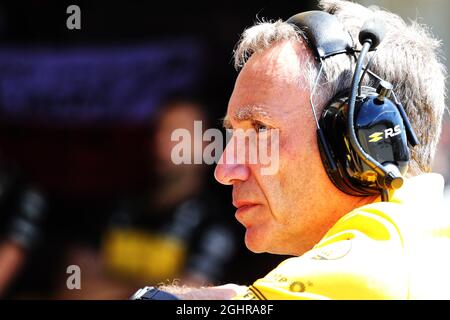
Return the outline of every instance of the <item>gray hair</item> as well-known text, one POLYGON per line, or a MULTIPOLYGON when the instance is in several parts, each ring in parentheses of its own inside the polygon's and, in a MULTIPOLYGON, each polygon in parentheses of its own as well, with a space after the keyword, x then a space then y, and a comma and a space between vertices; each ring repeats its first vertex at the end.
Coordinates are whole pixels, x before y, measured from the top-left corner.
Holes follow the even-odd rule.
MULTIPOLYGON (((412 160, 407 175, 417 175, 423 172, 430 172, 441 130, 443 113, 445 109, 445 87, 446 71, 445 67, 440 61, 440 48, 441 42, 435 38, 425 26, 413 21, 408 25, 397 15, 374 7, 368 8, 352 2, 340 0, 321 0, 319 6, 325 11, 336 16, 343 26, 352 35, 353 39, 358 39, 359 30, 365 21, 373 17, 383 20, 386 26, 386 34, 372 61, 371 70, 381 77, 394 84, 396 95, 403 104, 420 142, 412 151, 412 160)), ((261 21, 244 32, 234 51, 234 62, 237 69, 241 68, 252 54, 266 49, 282 41, 304 41, 303 34, 295 26, 279 20, 274 22, 261 21)), ((324 60, 320 87, 322 100, 318 102, 320 109, 324 107, 326 102, 339 93, 350 88, 354 62, 348 55, 338 55, 324 60)), ((313 61, 304 65, 307 83, 311 88, 318 72, 318 65, 313 61)))

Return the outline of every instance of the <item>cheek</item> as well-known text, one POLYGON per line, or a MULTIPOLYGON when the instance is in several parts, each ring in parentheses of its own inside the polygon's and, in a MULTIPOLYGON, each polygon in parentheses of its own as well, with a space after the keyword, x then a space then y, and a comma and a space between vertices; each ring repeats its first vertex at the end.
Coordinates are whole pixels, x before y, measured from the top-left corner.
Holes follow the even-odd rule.
POLYGON ((317 177, 318 171, 321 165, 320 158, 316 158, 318 154, 314 136, 310 135, 308 136, 299 134, 285 141, 281 141, 280 148, 280 168, 277 180, 278 185, 276 193, 277 198, 281 200, 279 205, 280 211, 279 215, 291 220, 293 215, 297 216, 300 208, 306 208, 311 198, 313 190, 316 191, 311 185, 317 177))
POLYGON ((281 142, 280 147, 280 179, 282 184, 287 184, 286 187, 292 184, 302 184, 303 182, 301 178, 308 174, 308 172, 312 169, 312 165, 315 160, 316 147, 312 137, 298 134, 281 142))
MULTIPOLYGON (((317 145, 315 141, 315 131, 304 128, 303 132, 294 132, 290 135, 280 136, 279 155, 279 169, 274 175, 261 175, 258 167, 252 167, 252 173, 265 196, 272 217, 278 224, 285 225, 292 225, 292 217, 298 217, 300 208, 308 209, 309 205, 312 200, 312 192, 318 190, 310 184, 314 182, 320 165, 322 165, 318 156, 317 145)), ((292 128, 295 130, 299 128, 292 128)))

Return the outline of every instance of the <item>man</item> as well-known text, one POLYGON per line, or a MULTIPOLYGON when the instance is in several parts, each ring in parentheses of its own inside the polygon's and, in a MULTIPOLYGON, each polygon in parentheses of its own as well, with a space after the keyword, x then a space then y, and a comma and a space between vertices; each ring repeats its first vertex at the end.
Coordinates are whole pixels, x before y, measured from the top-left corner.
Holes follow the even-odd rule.
MULTIPOLYGON (((386 25, 386 34, 371 62, 370 70, 394 85, 397 98, 402 102, 420 144, 411 150, 411 158, 403 187, 389 189, 388 202, 382 202, 379 195, 355 196, 342 191, 329 177, 320 154, 313 109, 319 114, 337 94, 350 89, 356 60, 349 54, 339 54, 323 60, 321 71, 311 45, 293 24, 285 22, 261 23, 245 31, 235 51, 236 66, 241 68, 228 107, 225 126, 234 129, 254 129, 258 134, 271 135, 275 128, 279 133, 279 169, 274 175, 261 175, 261 164, 220 161, 214 175, 220 183, 233 186, 233 203, 237 208, 236 219, 246 227, 245 243, 252 252, 266 252, 297 256, 285 261, 266 276, 249 287, 230 285, 212 288, 194 289, 170 287, 161 288, 164 292, 151 291, 153 296, 170 292, 180 299, 392 299, 449 298, 448 290, 450 261, 448 252, 450 248, 448 223, 438 209, 442 196, 443 180, 440 175, 429 173, 441 127, 441 120, 444 109, 445 71, 436 54, 439 44, 423 27, 416 24, 408 25, 399 17, 389 12, 366 8, 350 2, 337 0, 324 0, 319 3, 324 11, 333 14, 354 39, 358 39, 358 33, 366 20, 375 17, 386 25), (315 80, 318 76, 317 91, 312 95, 315 80)), ((222 160, 245 145, 232 150, 227 146, 222 156, 222 160)), ((372 135, 373 140, 382 138, 372 135)))

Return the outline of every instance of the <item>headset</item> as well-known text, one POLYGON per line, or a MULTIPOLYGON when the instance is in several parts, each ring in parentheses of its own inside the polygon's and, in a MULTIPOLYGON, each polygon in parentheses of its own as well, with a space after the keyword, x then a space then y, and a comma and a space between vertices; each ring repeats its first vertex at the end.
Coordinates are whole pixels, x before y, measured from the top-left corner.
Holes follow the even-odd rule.
POLYGON ((374 51, 384 37, 385 29, 382 21, 373 19, 366 21, 359 32, 359 38, 362 48, 357 51, 350 33, 346 32, 337 18, 333 15, 323 11, 307 11, 293 16, 286 21, 300 29, 320 66, 318 74, 310 95, 310 102, 316 123, 318 144, 322 162, 329 177, 336 187, 348 194, 356 196, 366 196, 380 194, 382 201, 389 201, 390 191, 400 188, 403 184, 403 176, 407 171, 410 158, 410 149, 419 144, 417 137, 400 102, 395 95, 393 85, 369 70, 373 55, 364 68, 364 62, 369 51, 374 51), (323 60, 339 54, 347 54, 355 59, 356 63, 350 88, 332 98, 326 106, 318 120, 313 101, 313 96, 322 72, 323 60), (370 75, 378 84, 374 87, 361 85, 366 74, 370 75))

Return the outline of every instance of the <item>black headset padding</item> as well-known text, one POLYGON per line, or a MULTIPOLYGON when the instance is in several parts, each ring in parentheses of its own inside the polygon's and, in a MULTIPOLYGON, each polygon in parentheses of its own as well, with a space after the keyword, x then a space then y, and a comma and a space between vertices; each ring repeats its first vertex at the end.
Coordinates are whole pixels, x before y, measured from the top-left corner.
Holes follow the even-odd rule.
POLYGON ((289 18, 286 22, 296 26, 305 33, 308 44, 319 60, 334 55, 342 53, 351 52, 354 46, 353 41, 349 33, 344 30, 341 24, 335 16, 323 11, 307 11, 295 15, 289 18))
MULTIPOLYGON (((366 196, 374 194, 374 190, 364 186, 350 176, 346 171, 347 156, 352 153, 345 144, 344 137, 346 134, 346 121, 339 109, 347 104, 349 91, 343 91, 336 95, 332 101, 325 107, 319 119, 319 123, 323 131, 329 148, 337 167, 336 170, 331 170, 327 158, 324 154, 323 146, 319 143, 319 149, 323 164, 329 177, 336 186, 345 193, 356 196, 366 196)), ((355 160, 357 159, 355 154, 355 160)))

